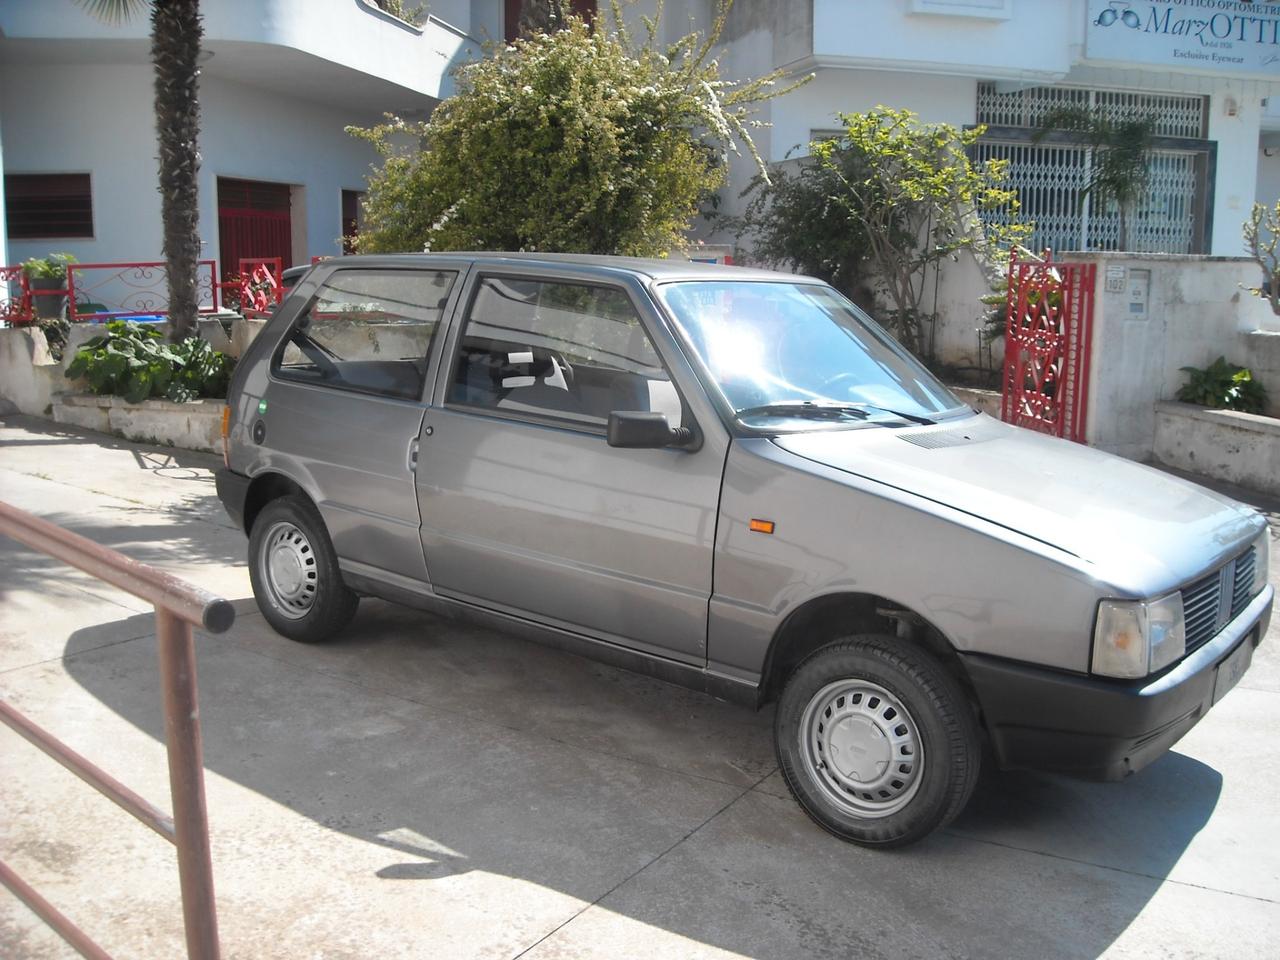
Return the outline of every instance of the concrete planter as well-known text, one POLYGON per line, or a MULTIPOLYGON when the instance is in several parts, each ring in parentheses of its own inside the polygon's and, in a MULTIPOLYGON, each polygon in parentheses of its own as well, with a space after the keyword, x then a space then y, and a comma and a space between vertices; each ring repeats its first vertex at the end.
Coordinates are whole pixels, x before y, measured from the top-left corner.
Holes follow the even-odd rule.
POLYGON ((56 422, 70 424, 105 433, 113 433, 132 440, 179 448, 217 453, 221 451, 221 418, 224 402, 216 399, 206 399, 185 403, 154 399, 131 405, 119 397, 87 395, 63 395, 53 401, 53 415, 56 422))
POLYGON ((1156 408, 1154 456, 1158 462, 1180 469, 1223 480, 1266 493, 1280 494, 1280 419, 1228 410, 1216 410, 1175 402, 1160 402, 1156 408))
POLYGON ((51 356, 44 333, 37 326, 0 329, 0 403, 10 405, 20 413, 47 417, 52 398, 64 388, 63 366, 51 356))
POLYGON ((970 387, 948 384, 948 389, 959 399, 971 407, 979 410, 999 420, 1001 413, 1002 396, 1000 392, 982 388, 970 387))

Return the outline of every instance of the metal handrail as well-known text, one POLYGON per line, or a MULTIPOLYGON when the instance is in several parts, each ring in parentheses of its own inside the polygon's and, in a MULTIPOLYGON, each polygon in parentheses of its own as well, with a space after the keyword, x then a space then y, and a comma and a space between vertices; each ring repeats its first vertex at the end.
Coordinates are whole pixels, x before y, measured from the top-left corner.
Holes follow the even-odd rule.
MULTIPOLYGON (((219 960, 219 950, 204 783, 192 625, 198 625, 213 633, 230 629, 236 613, 229 602, 209 592, 0 501, 0 532, 151 603, 155 606, 173 815, 172 819, 1 700, 0 720, 176 846, 188 957, 192 960, 219 960)), ((111 960, 107 954, 1 861, 0 881, 83 956, 96 960, 111 960)))

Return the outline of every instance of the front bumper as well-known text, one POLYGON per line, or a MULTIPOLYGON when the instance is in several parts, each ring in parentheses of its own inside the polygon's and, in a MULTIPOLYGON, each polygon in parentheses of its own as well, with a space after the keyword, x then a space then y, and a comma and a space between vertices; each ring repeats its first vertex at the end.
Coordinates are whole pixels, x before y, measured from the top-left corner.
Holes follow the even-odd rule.
POLYGON ((1055 671, 1004 659, 975 654, 961 655, 975 689, 995 752, 1002 767, 1047 770, 1095 780, 1120 780, 1157 759, 1201 719, 1213 704, 1217 668, 1244 642, 1257 646, 1267 631, 1275 592, 1269 585, 1212 640, 1160 675, 1129 682, 1100 679, 1055 671))
POLYGON ((245 504, 251 479, 225 468, 215 469, 215 485, 217 494, 228 514, 240 529, 244 529, 245 504))

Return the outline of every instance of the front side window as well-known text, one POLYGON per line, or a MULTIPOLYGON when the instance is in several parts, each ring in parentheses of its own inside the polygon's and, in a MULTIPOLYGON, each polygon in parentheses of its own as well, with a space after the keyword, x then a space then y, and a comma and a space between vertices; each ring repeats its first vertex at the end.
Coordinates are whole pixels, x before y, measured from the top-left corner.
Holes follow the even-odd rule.
POLYGON ((803 429, 819 422, 835 427, 868 423, 930 422, 942 414, 960 414, 966 407, 863 312, 826 285, 807 283, 743 281, 683 281, 661 285, 658 292, 718 389, 743 425, 760 429, 803 429))
POLYGON ((612 411, 656 411, 665 413, 672 427, 682 424, 681 401, 628 295, 619 288, 490 276, 481 281, 466 320, 448 394, 449 403, 566 420, 592 426, 605 426, 612 411))
POLYGON ((437 330, 456 275, 452 270, 338 270, 323 284, 296 322, 273 366, 273 373, 282 378, 404 399, 418 399, 422 393, 431 343, 437 330))

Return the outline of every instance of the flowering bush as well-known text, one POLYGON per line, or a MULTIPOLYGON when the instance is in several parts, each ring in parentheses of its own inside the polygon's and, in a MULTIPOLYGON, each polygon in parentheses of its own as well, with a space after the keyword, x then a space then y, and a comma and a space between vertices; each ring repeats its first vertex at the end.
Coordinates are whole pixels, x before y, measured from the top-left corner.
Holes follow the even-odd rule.
POLYGON ((647 20, 648 42, 634 48, 615 8, 612 30, 599 17, 594 28, 571 16, 562 30, 518 40, 457 72, 457 94, 438 106, 427 123, 409 123, 393 118, 371 129, 348 128, 377 147, 383 164, 371 175, 359 248, 363 252, 469 249, 529 250, 659 256, 680 242, 700 203, 724 181, 728 154, 742 146, 759 161, 747 129, 753 124, 751 105, 776 95, 774 74, 741 84, 721 80, 711 49, 718 40, 730 4, 722 2, 709 35, 691 34, 662 51, 655 43, 657 23, 647 20))
POLYGON ((764 262, 783 263, 823 278, 863 303, 878 297, 886 302, 880 319, 916 354, 928 353, 925 331, 937 318, 923 309, 930 275, 967 248, 996 278, 1007 268, 1009 248, 1026 240, 1032 226, 1020 220, 1017 192, 1007 186, 1007 160, 971 161, 968 155, 986 128, 959 129, 948 124, 925 124, 911 111, 878 107, 868 112, 839 114, 843 132, 836 138, 810 143, 810 155, 794 173, 779 172, 771 183, 758 178, 746 192, 754 194, 743 217, 734 224, 741 234, 753 237, 755 256, 764 262))

